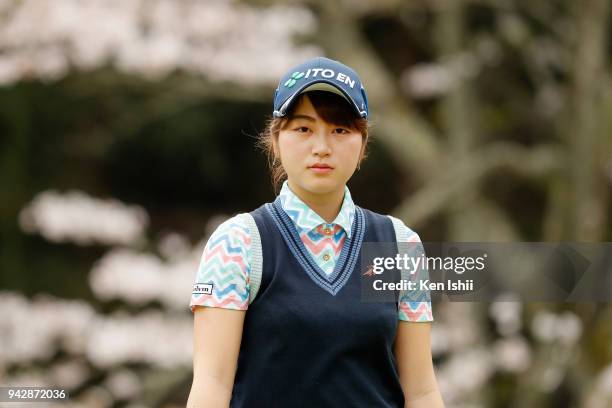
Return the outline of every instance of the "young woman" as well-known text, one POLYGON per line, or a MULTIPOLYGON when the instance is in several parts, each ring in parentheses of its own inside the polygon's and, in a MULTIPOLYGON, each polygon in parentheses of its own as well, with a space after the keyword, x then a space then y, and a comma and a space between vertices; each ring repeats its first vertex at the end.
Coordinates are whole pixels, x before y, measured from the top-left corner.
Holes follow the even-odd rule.
POLYGON ((210 237, 204 250, 190 303, 194 316, 194 377, 187 407, 367 407, 443 407, 434 372, 430 347, 431 304, 428 300, 412 301, 399 297, 398 302, 366 302, 362 300, 361 245, 365 242, 420 242, 418 235, 398 219, 356 206, 346 184, 364 159, 368 140, 368 112, 367 95, 356 72, 337 61, 318 57, 294 67, 283 76, 275 93, 273 115, 261 137, 261 144, 268 151, 274 183, 283 185, 274 202, 265 204, 251 212, 236 215, 219 226, 210 237))

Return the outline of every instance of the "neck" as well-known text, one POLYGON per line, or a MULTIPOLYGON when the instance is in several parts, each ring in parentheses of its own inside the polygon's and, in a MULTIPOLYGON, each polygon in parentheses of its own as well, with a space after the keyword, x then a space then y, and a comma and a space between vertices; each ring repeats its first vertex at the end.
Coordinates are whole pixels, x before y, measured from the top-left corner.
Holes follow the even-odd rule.
POLYGON ((289 189, 295 194, 307 205, 323 219, 328 223, 330 223, 337 217, 342 205, 344 197, 344 188, 334 191, 328 193, 318 194, 313 193, 295 186, 288 180, 289 189))

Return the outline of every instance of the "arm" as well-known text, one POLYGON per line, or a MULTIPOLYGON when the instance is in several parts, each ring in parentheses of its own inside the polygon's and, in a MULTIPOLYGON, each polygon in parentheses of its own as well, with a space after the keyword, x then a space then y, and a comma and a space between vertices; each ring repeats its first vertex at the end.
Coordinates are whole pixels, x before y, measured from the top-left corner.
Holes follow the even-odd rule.
POLYGON ((444 403, 438 388, 432 360, 430 342, 430 331, 431 323, 425 322, 413 322, 399 320, 398 329, 394 345, 394 352, 398 366, 401 384, 405 397, 405 408, 444 408, 444 403))
POLYGON ((190 305, 194 318, 193 382, 187 405, 190 408, 224 408, 228 407, 231 397, 242 335, 244 319, 249 303, 251 267, 251 238, 248 226, 240 216, 235 216, 224 222, 213 232, 204 249, 198 270, 190 305), (206 293, 200 288, 206 286, 212 289, 206 293))
MULTIPOLYGON (((430 335, 431 321, 434 321, 429 291, 416 290, 414 291, 401 291, 398 303, 399 317, 398 328, 394 345, 394 352, 398 366, 401 385, 405 396, 405 408, 443 408, 444 404, 436 381, 431 352, 430 335)), ((426 255, 420 237, 400 220, 389 215, 394 225, 398 247, 398 251, 417 258, 426 255)), ((421 266, 415 274, 406 275, 402 272, 402 277, 416 282, 428 279, 428 269, 421 266)))
POLYGON ((229 402, 231 397, 242 333, 244 319, 246 311, 207 307, 196 307, 194 314, 194 352, 193 361, 194 373, 192 386, 187 404, 187 408, 197 408, 201 407, 212 408, 225 408, 229 406, 229 402), (214 332, 214 336, 205 334, 214 332))

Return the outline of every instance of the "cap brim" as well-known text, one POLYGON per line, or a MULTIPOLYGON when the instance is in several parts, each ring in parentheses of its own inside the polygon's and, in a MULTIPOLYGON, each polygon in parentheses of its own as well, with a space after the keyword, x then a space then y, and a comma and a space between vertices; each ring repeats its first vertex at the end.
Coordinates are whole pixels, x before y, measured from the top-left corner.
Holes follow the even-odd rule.
POLYGON ((325 81, 319 81, 307 85, 302 89, 295 93, 286 100, 281 107, 277 113, 275 110, 274 114, 278 116, 284 116, 289 107, 296 99, 299 95, 305 92, 310 91, 318 90, 331 92, 342 96, 357 113, 360 116, 362 116, 361 112, 352 100, 341 89, 330 83, 325 81))
POLYGON ((347 98, 345 94, 336 87, 328 83, 320 82, 311 85, 307 87, 299 93, 305 93, 305 92, 318 90, 323 91, 327 91, 332 92, 341 96, 345 99, 350 103, 352 104, 352 101, 348 98, 347 98))

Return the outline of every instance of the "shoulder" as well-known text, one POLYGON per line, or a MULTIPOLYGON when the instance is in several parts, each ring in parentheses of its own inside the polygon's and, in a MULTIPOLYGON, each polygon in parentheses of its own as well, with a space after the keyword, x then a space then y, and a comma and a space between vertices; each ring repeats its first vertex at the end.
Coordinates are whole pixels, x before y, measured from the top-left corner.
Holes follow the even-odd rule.
POLYGON ((202 254, 190 303, 192 312, 196 306, 205 306, 244 310, 248 308, 250 290, 252 263, 252 238, 247 217, 242 214, 238 214, 229 218, 218 225, 208 239, 202 254))
POLYGON ((248 273, 252 249, 252 229, 248 222, 247 217, 243 214, 237 214, 225 220, 217 226, 208 238, 202 254, 202 267, 216 269, 220 267, 226 268, 230 265, 240 264, 240 268, 246 273, 248 273))
POLYGON ((251 232, 252 226, 250 225, 249 218, 253 218, 247 213, 240 213, 229 218, 218 225, 208 239, 207 247, 211 247, 214 246, 220 242, 225 242, 226 244, 241 245, 248 247, 251 243, 251 232))
POLYGON ((366 219, 379 223, 385 224, 389 224, 390 220, 390 218, 386 215, 371 210, 363 207, 355 206, 356 210, 360 210, 360 211, 366 219))
POLYGON ((257 225, 254 218, 251 213, 239 213, 222 222, 214 231, 209 238, 204 250, 202 260, 205 261, 216 259, 216 263, 224 268, 231 266, 238 267, 246 276, 250 275, 251 281, 258 281, 261 272, 263 260, 261 238, 257 225))
POLYGON ((396 236, 398 242, 421 242, 419 235, 413 230, 409 227, 400 219, 390 215, 386 215, 387 219, 388 217, 392 223, 395 230, 396 236))
POLYGON ((380 223, 391 224, 395 232, 396 238, 398 242, 421 242, 419 235, 414 230, 409 227, 400 219, 391 215, 383 214, 361 207, 359 207, 367 218, 380 223))

